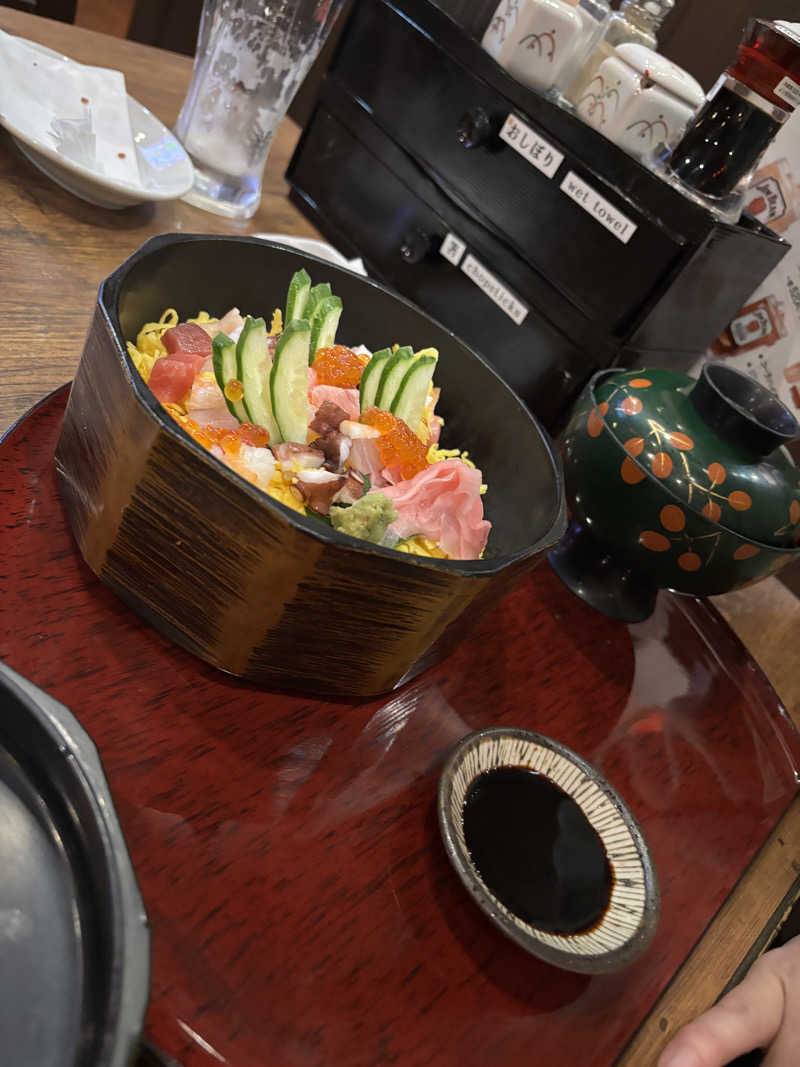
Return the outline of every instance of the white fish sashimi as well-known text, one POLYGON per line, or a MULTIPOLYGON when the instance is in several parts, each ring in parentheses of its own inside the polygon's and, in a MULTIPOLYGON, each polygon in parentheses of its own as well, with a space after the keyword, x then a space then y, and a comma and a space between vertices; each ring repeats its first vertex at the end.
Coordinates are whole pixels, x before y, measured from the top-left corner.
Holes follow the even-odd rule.
POLYGON ((212 372, 204 371, 197 375, 193 384, 186 405, 188 415, 200 426, 213 426, 229 429, 237 429, 240 422, 229 411, 225 399, 212 372))
POLYGON ((224 333, 236 341, 245 321, 240 313, 238 308, 232 308, 220 319, 198 324, 212 339, 220 332, 224 333))
POLYGON ((275 459, 270 449, 263 447, 258 447, 242 444, 239 454, 239 458, 256 477, 258 486, 263 489, 267 488, 275 472, 275 459))
POLYGON ((220 457, 227 466, 241 476, 262 490, 266 490, 275 472, 275 459, 270 449, 242 444, 238 453, 234 454, 225 453, 220 457))
POLYGON ((218 327, 218 331, 224 333, 232 339, 237 340, 242 328, 244 324, 244 320, 238 308, 235 307, 230 310, 219 320, 218 327))

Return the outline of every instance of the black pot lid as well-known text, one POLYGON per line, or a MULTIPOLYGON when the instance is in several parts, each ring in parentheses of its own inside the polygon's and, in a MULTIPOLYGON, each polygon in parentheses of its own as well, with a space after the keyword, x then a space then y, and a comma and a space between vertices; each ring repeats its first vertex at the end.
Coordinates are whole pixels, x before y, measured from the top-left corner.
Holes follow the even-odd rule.
POLYGON ((144 908, 96 748, 69 710, 10 669, 0 663, 0 888, 0 1047, 16 1067, 125 1067, 138 1044, 149 988, 149 936, 144 908))

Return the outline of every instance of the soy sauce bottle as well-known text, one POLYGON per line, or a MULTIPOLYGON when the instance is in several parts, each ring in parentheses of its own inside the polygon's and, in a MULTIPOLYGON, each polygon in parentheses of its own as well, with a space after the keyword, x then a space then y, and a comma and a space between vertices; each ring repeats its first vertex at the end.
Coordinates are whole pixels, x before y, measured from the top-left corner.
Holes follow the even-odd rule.
POLYGON ((663 161, 663 170, 687 195, 699 200, 726 221, 737 222, 750 178, 764 152, 800 101, 800 24, 777 22, 751 17, 738 51, 737 59, 722 76, 676 146, 663 161))

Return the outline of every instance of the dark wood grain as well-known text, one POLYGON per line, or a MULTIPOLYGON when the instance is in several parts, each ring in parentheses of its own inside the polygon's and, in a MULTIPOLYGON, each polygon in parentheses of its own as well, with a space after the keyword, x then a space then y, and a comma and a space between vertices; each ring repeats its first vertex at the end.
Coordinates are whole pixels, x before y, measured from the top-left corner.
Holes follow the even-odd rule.
POLYGON ((662 595, 654 619, 632 628, 603 619, 565 592, 548 567, 539 567, 447 661, 385 701, 344 704, 263 693, 203 666, 145 626, 92 576, 75 550, 58 497, 52 456, 66 398, 61 393, 44 404, 0 448, 5 523, 0 531, 0 552, 15 580, 0 589, 0 657, 73 708, 98 744, 136 867, 153 929, 153 991, 147 1026, 150 1038, 187 1067, 282 1065, 528 1064, 534 1047, 541 1062, 612 1064, 689 953, 793 797, 798 743, 768 684, 718 614, 704 602, 662 595), (491 724, 515 724, 555 736, 595 764, 629 803, 648 838, 661 881, 663 909, 656 940, 641 961, 619 975, 588 978, 555 971, 521 953, 481 917, 451 871, 438 838, 434 807, 438 771, 449 747, 466 732, 491 724))
MULTIPOLYGON (((248 223, 231 223, 181 203, 136 208, 116 214, 89 206, 53 185, 26 162, 4 132, 0 131, 0 311, 0 431, 45 393, 73 375, 91 318, 99 282, 151 234, 176 230, 240 233, 268 230, 317 236, 311 224, 286 200, 283 173, 297 138, 297 128, 287 122, 278 130, 265 175, 265 196, 259 214, 248 223)), ((620 1062, 632 1067, 652 1064, 670 1031, 715 1001, 763 927, 795 885, 800 864, 800 803, 795 803, 773 834, 638 1034, 635 1044, 620 1062)), ((36 18, 1 7, 0 27, 68 53, 78 60, 101 63, 124 70, 130 92, 168 124, 177 115, 192 69, 187 58, 36 18)), ((800 717, 800 676, 795 666, 800 645, 800 606, 774 578, 755 588, 720 599, 718 605, 772 679, 790 713, 800 717)), ((151 818, 168 829, 182 824, 155 804, 151 818)), ((195 683, 191 671, 178 674, 190 692, 195 683)), ((202 748, 213 734, 201 732, 192 742, 202 748)), ((56 603, 45 610, 56 622, 63 617, 56 603)), ((87 678, 91 676, 90 653, 84 649, 83 662, 87 678)), ((50 640, 40 630, 41 654, 45 656, 50 640)), ((3 566, 0 578, 7 588, 12 572, 3 566)), ((54 648, 52 670, 59 673, 59 655, 54 648)), ((158 758, 149 752, 143 759, 145 768, 158 758)), ((75 551, 65 546, 62 551, 69 560, 75 551)), ((145 651, 156 637, 142 640, 145 651)))

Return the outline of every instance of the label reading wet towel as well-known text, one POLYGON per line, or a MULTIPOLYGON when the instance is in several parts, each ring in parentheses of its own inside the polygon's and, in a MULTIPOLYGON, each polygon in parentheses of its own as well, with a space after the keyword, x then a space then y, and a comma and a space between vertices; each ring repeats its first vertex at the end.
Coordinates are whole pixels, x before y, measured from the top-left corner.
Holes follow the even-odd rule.
POLYGON ((517 325, 521 325, 530 310, 510 292, 494 275, 477 261, 473 255, 469 254, 464 259, 461 269, 484 293, 508 315, 517 325))
POLYGON ((636 231, 637 225, 570 170, 561 185, 560 189, 573 200, 620 241, 626 245, 636 231))

